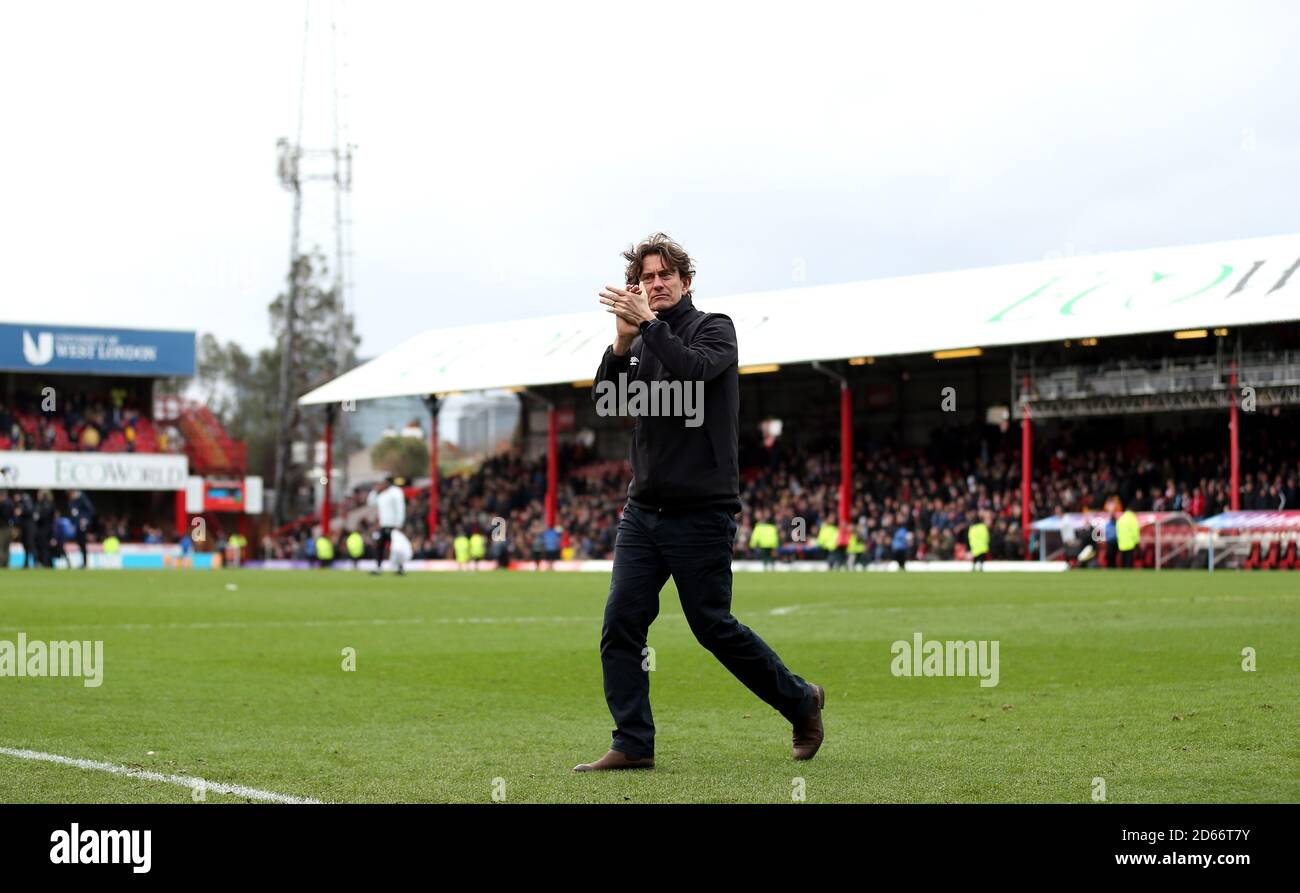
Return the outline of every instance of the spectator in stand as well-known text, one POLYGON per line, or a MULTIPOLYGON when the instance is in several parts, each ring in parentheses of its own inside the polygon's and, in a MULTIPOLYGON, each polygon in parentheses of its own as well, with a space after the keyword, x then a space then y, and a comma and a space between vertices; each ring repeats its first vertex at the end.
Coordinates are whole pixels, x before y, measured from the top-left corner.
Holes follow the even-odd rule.
POLYGON ((8 491, 0 491, 0 570, 7 570, 9 566, 10 544, 13 534, 14 510, 14 503, 8 491))
POLYGON ((470 544, 469 537, 465 534, 463 530, 458 530, 454 538, 453 543, 454 560, 456 561, 459 570, 465 570, 469 564, 470 558, 470 544))
POLYGON ((990 513, 986 511, 981 518, 971 525, 968 530, 968 542, 972 563, 972 571, 982 571, 990 550, 990 541, 991 533, 987 522, 991 519, 990 513))
POLYGON ((1078 530, 1075 525, 1066 518, 1063 506, 1058 504, 1055 509, 1054 514, 1057 520, 1063 549, 1062 558, 1073 566, 1077 560, 1081 547, 1078 530))
POLYGON ((901 525, 896 528, 892 538, 891 549, 892 556, 899 566, 899 570, 904 570, 908 556, 909 545, 913 536, 905 525, 901 525))
POLYGON ((1107 566, 1113 568, 1118 567, 1118 542, 1117 525, 1118 511, 1109 511, 1104 530, 1104 535, 1106 546, 1107 566))
POLYGON ((35 505, 30 494, 21 491, 13 499, 13 510, 16 528, 24 550, 23 569, 38 566, 36 562, 35 529, 35 505))
POLYGON ((36 566, 53 567, 53 553, 56 542, 54 529, 57 511, 52 496, 49 490, 41 490, 38 494, 32 513, 33 525, 33 544, 36 566))
MULTIPOLYGON (((72 519, 65 515, 60 515, 55 518, 54 531, 54 553, 51 559, 51 567, 55 558, 62 557, 69 569, 73 567, 72 561, 67 551, 68 543, 76 540, 76 529, 72 519)), ((86 561, 86 555, 83 549, 82 554, 83 561, 86 561)))
POLYGON ((15 418, 8 410, 4 404, 0 404, 0 449, 22 449, 15 445, 21 430, 15 418))
POLYGON ((1136 551, 1140 541, 1140 524, 1136 515, 1131 508, 1123 512, 1115 522, 1116 532, 1116 543, 1118 554, 1118 567, 1135 568, 1136 551))
POLYGON ((560 531, 556 528, 547 528, 542 531, 541 537, 542 545, 542 553, 547 569, 554 569, 554 562, 560 558, 561 542, 560 531))
POLYGON ((835 547, 833 555, 833 565, 838 567, 842 570, 848 571, 848 549, 852 536, 852 526, 848 523, 841 523, 837 528, 835 547))

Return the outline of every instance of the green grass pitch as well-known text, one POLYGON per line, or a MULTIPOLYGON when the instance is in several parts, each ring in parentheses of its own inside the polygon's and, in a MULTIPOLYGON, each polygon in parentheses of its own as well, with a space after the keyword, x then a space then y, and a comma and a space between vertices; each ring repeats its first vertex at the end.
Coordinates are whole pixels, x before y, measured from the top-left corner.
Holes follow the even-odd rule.
MULTIPOLYGON (((88 689, 79 678, 0 678, 0 748, 25 749, 335 802, 492 802, 494 793, 508 802, 792 802, 801 778, 805 802, 1093 802, 1094 778, 1105 779, 1106 802, 1300 802, 1300 574, 1132 571, 1055 574, 736 574, 733 611, 772 645, 792 671, 826 688, 826 743, 811 763, 790 760, 790 725, 751 694, 693 640, 670 581, 649 639, 656 652, 651 684, 657 728, 656 771, 578 774, 571 767, 605 752, 612 724, 603 699, 597 640, 609 578, 604 574, 426 573, 401 578, 325 572, 0 572, 0 639, 103 640, 103 685, 88 689), (1001 681, 986 689, 974 678, 894 677, 890 644, 918 632, 927 639, 998 640, 1001 681), (1241 667, 1246 647, 1256 649, 1256 671, 1241 667), (344 648, 355 649, 355 671, 344 671, 344 648)), ((0 802, 189 802, 185 787, 0 754, 0 802)), ((211 793, 207 802, 239 802, 243 797, 211 793)))

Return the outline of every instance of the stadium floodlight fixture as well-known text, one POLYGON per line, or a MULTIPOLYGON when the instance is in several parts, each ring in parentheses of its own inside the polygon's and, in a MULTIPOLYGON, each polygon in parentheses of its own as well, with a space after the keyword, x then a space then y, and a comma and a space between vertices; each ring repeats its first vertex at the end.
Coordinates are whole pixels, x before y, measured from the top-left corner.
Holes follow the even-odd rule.
POLYGON ((1194 329, 1190 330, 1181 330, 1174 333, 1175 340, 1186 340, 1206 338, 1208 335, 1208 330, 1204 329, 1194 329))
POLYGON ((572 382, 572 386, 575 388, 589 388, 593 386, 595 380, 581 380, 572 382))
POLYGON ((1228 335, 1229 329, 1225 327, 1221 327, 1213 329, 1213 334, 1218 337, 1224 337, 1228 335))
POLYGON ((1089 337, 1078 340, 1080 345, 1086 347, 1092 347, 1098 345, 1098 339, 1095 337, 1089 337))
POLYGON ((876 362, 874 357, 856 357, 848 359, 849 366, 873 365, 876 362))
POLYGON ((746 374, 756 374, 776 372, 780 369, 780 364, 759 364, 755 365, 745 366, 738 368, 738 373, 743 375, 746 374))
POLYGON ((965 348, 935 351, 933 354, 934 359, 939 360, 944 360, 977 357, 982 356, 983 352, 982 348, 973 347, 971 348, 965 348))
POLYGON ((297 190, 299 183, 299 163, 302 153, 299 147, 291 146, 287 138, 280 138, 277 142, 277 174, 283 188, 290 191, 297 190))

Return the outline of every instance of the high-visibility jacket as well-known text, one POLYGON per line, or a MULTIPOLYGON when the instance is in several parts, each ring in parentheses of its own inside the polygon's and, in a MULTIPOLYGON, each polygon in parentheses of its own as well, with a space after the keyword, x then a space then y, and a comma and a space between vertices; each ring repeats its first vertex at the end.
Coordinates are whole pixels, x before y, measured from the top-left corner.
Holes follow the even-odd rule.
POLYGON ((332 561, 334 557, 334 546, 331 540, 325 536, 319 536, 316 542, 316 550, 317 558, 322 561, 332 561))
POLYGON ((866 547, 865 545, 855 532, 851 536, 848 548, 848 552, 851 554, 860 554, 866 552, 866 547))
POLYGON ((1134 512, 1127 510, 1120 517, 1116 523, 1116 534, 1117 544, 1120 551, 1131 551, 1137 547, 1140 540, 1140 524, 1134 512))
POLYGON ((817 537, 816 544, 819 548, 828 551, 833 551, 837 548, 838 534, 838 529, 836 525, 830 523, 826 523, 821 526, 817 537))
POLYGON ((773 549, 777 547, 779 539, 776 524, 761 522, 755 524, 749 542, 750 548, 773 549))
POLYGON ((463 535, 459 535, 454 538, 453 543, 453 548, 455 559, 458 563, 467 563, 470 559, 470 543, 469 538, 463 535))
POLYGON ((346 542, 346 546, 349 556, 354 559, 359 559, 363 557, 365 553, 365 546, 364 539, 359 532, 354 531, 348 535, 346 542))
POLYGON ((988 553, 989 549, 990 533, 986 524, 977 521, 968 528, 968 541, 972 558, 988 553))
POLYGON ((486 539, 483 534, 476 532, 470 536, 469 546, 470 556, 472 560, 478 560, 483 559, 486 555, 486 539))

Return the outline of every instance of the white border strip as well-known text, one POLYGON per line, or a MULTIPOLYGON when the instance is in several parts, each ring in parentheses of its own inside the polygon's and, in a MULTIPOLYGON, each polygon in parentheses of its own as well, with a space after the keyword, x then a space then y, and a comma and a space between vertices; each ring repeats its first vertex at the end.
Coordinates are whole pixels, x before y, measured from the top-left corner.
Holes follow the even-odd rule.
MULTIPOLYGON (((614 566, 611 559, 558 560, 543 571, 532 561, 512 561, 510 567, 511 572, 588 572, 611 573, 614 566)), ((463 568, 452 560, 414 560, 403 565, 406 572, 467 572, 490 576, 496 573, 496 562, 484 559, 476 570, 473 562, 463 568)), ((1062 572, 1071 569, 1066 561, 990 561, 985 562, 984 570, 995 572, 1062 572)), ((972 561, 927 561, 909 560, 906 571, 939 572, 972 571, 972 561)), ((771 569, 778 572, 827 573, 828 565, 826 559, 801 559, 794 561, 777 561, 771 569)), ((257 565, 257 569, 270 571, 317 570, 306 566, 304 562, 270 561, 257 565)), ((732 568, 733 572, 757 572, 767 570, 761 560, 733 559, 732 568)), ((866 570, 872 572, 895 572, 899 570, 897 562, 891 561, 869 565, 866 570)), ((335 564, 330 570, 352 572, 350 562, 335 564)), ((374 567, 373 559, 360 564, 362 570, 374 567)), ((384 576, 393 576, 392 572, 386 571, 384 576)))
POLYGON ((168 775, 104 762, 66 757, 58 755, 23 749, 17 749, 0 746, 0 754, 18 758, 52 763, 156 782, 161 782, 188 788, 192 790, 201 785, 203 790, 221 794, 228 794, 266 802, 289 804, 321 804, 323 801, 256 789, 238 785, 220 783, 186 775, 168 775))

